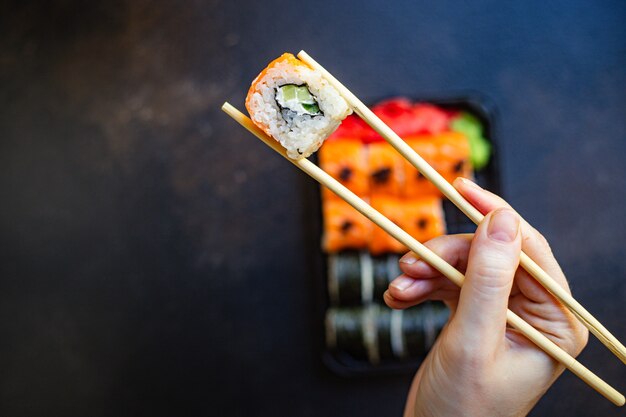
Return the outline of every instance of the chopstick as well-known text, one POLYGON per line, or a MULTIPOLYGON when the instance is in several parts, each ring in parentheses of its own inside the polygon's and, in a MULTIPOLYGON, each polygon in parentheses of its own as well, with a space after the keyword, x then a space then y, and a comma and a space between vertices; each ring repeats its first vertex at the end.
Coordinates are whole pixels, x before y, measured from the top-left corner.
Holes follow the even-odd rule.
MULTIPOLYGON (((431 182, 454 204, 477 225, 483 220, 484 216, 470 203, 447 181, 377 116, 352 93, 325 69, 304 51, 300 51, 297 57, 314 69, 320 71, 324 77, 343 97, 357 114, 371 127, 376 131, 431 182)), ((520 265, 532 276, 549 292, 571 311, 613 354, 626 364, 626 347, 604 327, 601 323, 578 302, 546 272, 523 251, 520 256, 520 265)))
MULTIPOLYGON (((379 212, 372 207, 312 162, 305 158, 295 160, 288 157, 284 148, 276 141, 267 135, 261 130, 246 116, 228 103, 224 103, 222 110, 271 148, 321 184, 325 186, 412 251, 447 277, 458 286, 462 286, 464 279, 464 275, 379 212)), ((562 364, 586 383, 618 407, 624 405, 625 400, 624 396, 597 376, 565 351, 514 313, 508 309, 507 314, 507 323, 518 330, 550 356, 562 364)))

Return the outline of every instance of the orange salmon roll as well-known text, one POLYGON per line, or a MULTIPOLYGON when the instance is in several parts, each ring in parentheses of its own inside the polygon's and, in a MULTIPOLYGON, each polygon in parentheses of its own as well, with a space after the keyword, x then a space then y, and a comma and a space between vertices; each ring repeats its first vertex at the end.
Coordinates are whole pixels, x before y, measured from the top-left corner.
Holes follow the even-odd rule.
POLYGON ((317 150, 326 138, 337 129, 343 119, 352 112, 348 105, 336 90, 323 78, 321 73, 311 68, 291 54, 286 53, 270 63, 253 81, 246 98, 246 107, 254 123, 267 134, 277 140, 287 151, 288 156, 295 159, 308 156, 317 150))
POLYGON ((362 249, 367 248, 371 233, 372 223, 347 203, 342 200, 336 199, 323 201, 323 209, 324 229, 322 246, 326 252, 332 253, 348 249, 362 249))
POLYGON ((368 163, 370 190, 371 197, 378 196, 397 197, 401 195, 401 190, 404 171, 404 161, 401 155, 386 142, 381 142, 377 143, 373 143, 368 146, 368 163))
MULTIPOLYGON (((369 189, 367 165, 366 154, 364 145, 359 140, 333 140, 325 143, 319 152, 319 159, 320 167, 357 195, 364 198, 368 193, 369 189)), ((324 199, 340 199, 335 194, 325 187, 322 186, 322 195, 324 199)))
MULTIPOLYGON (((404 159, 404 174, 403 195, 405 198, 410 199, 427 196, 437 196, 441 195, 440 191, 409 162, 404 159)), ((414 139, 406 139, 406 143, 424 159, 430 165, 437 169, 437 158, 438 154, 437 147, 432 141, 432 135, 424 135, 424 138, 414 139)))
POLYGON ((469 142, 464 134, 459 132, 445 132, 436 136, 434 142, 438 150, 437 161, 436 165, 438 170, 449 183, 458 177, 464 177, 471 178, 473 172, 470 160, 470 147, 469 142))
POLYGON ((425 197, 420 199, 405 201, 403 207, 404 213, 403 222, 400 226, 408 233, 417 240, 421 242, 425 242, 433 238, 446 233, 446 228, 441 199, 436 197, 425 197))
MULTIPOLYGON (((401 199, 390 197, 378 196, 371 199, 371 206, 393 222, 402 227, 405 222, 405 216, 404 203, 401 199)), ((376 255, 387 253, 402 253, 407 251, 406 247, 389 235, 382 229, 378 226, 374 225, 372 231, 372 237, 369 243, 369 249, 371 254, 376 255)))

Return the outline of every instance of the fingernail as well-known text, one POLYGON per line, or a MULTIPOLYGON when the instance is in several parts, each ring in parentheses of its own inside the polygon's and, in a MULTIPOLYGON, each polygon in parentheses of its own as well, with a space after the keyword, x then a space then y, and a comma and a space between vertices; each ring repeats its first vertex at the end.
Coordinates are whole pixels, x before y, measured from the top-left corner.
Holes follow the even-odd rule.
POLYGON ((464 184, 470 187, 478 189, 483 189, 479 186, 474 182, 468 179, 463 177, 459 177, 459 180, 464 184))
POLYGON ((516 213, 509 209, 497 209, 491 216, 488 227, 488 235, 491 240, 502 242, 511 242, 517 237, 519 226, 519 217, 516 213))
POLYGON ((401 263, 407 264, 410 265, 415 264, 418 260, 418 258, 412 253, 410 252, 406 254, 398 261, 401 263))
POLYGON ((401 291, 405 290, 412 285, 415 281, 414 279, 405 276, 401 276, 397 278, 390 284, 390 285, 401 291))

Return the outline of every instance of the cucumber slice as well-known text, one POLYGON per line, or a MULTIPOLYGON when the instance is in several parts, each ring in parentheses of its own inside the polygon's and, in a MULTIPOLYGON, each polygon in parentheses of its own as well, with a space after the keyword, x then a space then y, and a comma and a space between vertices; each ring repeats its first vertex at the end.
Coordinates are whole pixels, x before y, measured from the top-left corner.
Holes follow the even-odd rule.
POLYGON ((281 87, 280 88, 282 91, 282 95, 285 102, 297 99, 298 93, 298 88, 296 85, 292 84, 288 84, 281 87))
MULTIPOLYGON (((286 84, 278 88, 276 95, 276 101, 281 109, 281 112, 285 111, 289 114, 298 115, 307 114, 305 115, 315 116, 321 114, 319 106, 315 98, 308 89, 307 85, 286 84)), ((283 114, 283 118, 287 119, 283 114)))
POLYGON ((299 102, 303 104, 316 104, 315 100, 309 91, 307 87, 303 85, 304 86, 298 86, 296 90, 296 96, 299 102))
POLYGON ((310 104, 303 103, 302 106, 302 108, 310 114, 312 114, 312 115, 320 113, 320 111, 319 107, 316 103, 310 104))

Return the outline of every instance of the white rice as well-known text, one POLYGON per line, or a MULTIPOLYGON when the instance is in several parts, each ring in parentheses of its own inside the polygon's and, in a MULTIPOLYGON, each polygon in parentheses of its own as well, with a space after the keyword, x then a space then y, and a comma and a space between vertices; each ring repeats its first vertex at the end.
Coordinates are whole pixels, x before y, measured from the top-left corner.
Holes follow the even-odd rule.
POLYGON ((294 66, 281 62, 267 71, 256 87, 257 91, 253 93, 249 102, 251 116, 253 121, 269 127, 270 135, 277 140, 286 148, 288 156, 294 159, 309 156, 319 148, 327 137, 338 128, 342 120, 352 112, 345 100, 340 96, 336 89, 323 79, 320 73, 304 66, 294 66), (316 116, 304 115, 296 115, 290 123, 283 119, 275 98, 277 88, 286 84, 307 84, 309 90, 315 98, 322 113, 316 116))

